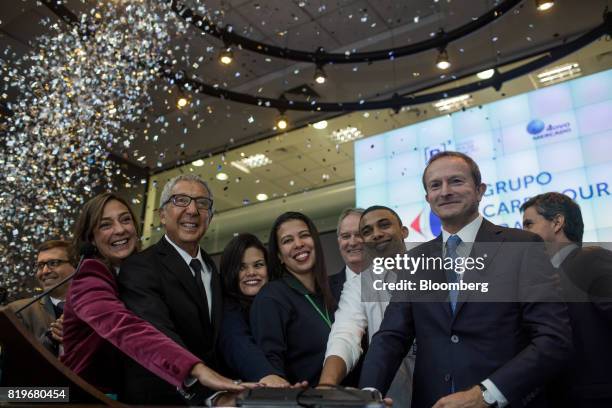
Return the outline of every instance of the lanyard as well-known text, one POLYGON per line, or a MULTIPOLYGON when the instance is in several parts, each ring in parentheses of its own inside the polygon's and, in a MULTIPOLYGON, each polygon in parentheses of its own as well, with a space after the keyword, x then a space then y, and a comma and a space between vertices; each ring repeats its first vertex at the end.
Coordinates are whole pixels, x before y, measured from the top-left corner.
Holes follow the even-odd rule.
POLYGON ((325 308, 325 316, 320 309, 311 298, 309 294, 305 294, 306 299, 310 302, 313 307, 319 314, 325 323, 331 328, 332 325, 329 316, 327 308, 325 308))

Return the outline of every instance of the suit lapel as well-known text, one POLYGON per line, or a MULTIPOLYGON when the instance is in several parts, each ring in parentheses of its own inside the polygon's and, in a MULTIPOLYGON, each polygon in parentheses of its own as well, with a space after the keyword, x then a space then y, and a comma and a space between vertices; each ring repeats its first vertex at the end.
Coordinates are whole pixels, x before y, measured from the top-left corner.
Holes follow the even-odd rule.
POLYGON ((44 312, 42 317, 45 323, 45 327, 49 327, 52 322, 55 321, 55 310, 52 303, 51 299, 48 295, 40 299, 39 302, 44 312))
POLYGON ((201 321, 210 323, 207 308, 204 304, 204 300, 200 294, 195 284, 194 276, 190 268, 172 245, 163 237, 158 245, 158 251, 161 256, 162 262, 166 269, 177 278, 197 306, 200 313, 201 321))
MULTIPOLYGON (((489 267, 504 240, 502 228, 493 224, 485 219, 483 219, 481 227, 479 229, 471 250, 470 257, 474 259, 481 257, 484 259, 484 268, 480 270, 473 269, 464 273, 463 282, 468 283, 486 282, 486 276, 489 267)), ((456 318, 465 303, 467 302, 473 291, 460 291, 455 312, 453 318, 456 318)))

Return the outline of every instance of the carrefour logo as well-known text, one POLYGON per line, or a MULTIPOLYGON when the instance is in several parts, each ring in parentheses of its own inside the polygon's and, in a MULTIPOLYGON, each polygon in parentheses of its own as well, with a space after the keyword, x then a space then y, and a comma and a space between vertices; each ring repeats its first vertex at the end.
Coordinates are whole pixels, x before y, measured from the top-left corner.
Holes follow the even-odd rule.
POLYGON ((544 130, 546 126, 544 122, 542 120, 538 119, 533 120, 528 123, 527 128, 528 133, 533 134, 531 135, 536 135, 540 133, 544 130))
POLYGON ((411 228, 423 236, 429 238, 438 236, 441 232, 441 222, 438 216, 433 213, 430 209, 423 209, 418 215, 410 224, 410 228, 411 228))
POLYGON ((526 128, 527 132, 532 136, 533 140, 537 140, 547 138, 558 136, 563 134, 571 132, 571 126, 570 122, 566 122, 557 124, 553 124, 551 123, 547 124, 543 121, 539 119, 532 119, 528 124, 526 128))

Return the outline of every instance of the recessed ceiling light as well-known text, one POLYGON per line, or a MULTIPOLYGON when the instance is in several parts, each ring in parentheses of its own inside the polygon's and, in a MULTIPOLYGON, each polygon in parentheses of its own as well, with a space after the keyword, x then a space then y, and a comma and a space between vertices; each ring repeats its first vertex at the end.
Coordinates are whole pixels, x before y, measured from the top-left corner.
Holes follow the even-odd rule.
POLYGON ((215 178, 221 181, 224 181, 228 179, 229 177, 226 173, 220 172, 216 174, 215 178))
POLYGON ((313 124, 313 127, 318 130, 322 130, 328 127, 328 123, 326 120, 322 120, 322 121, 317 122, 313 124))
POLYGON ((230 47, 225 49, 219 55, 219 60, 222 64, 227 65, 231 64, 233 61, 233 54, 230 47))
POLYGON ((364 137, 361 131, 355 127, 350 126, 343 129, 335 130, 337 131, 332 132, 331 137, 334 142, 339 143, 344 143, 352 141, 364 137))
POLYGON ((183 108, 188 105, 189 102, 188 99, 184 97, 180 97, 177 101, 177 107, 179 108, 183 108))
POLYGON ((470 106, 473 100, 470 94, 465 94, 455 97, 447 98, 439 101, 433 104, 436 109, 441 112, 450 112, 454 111, 470 106))
POLYGON ((484 80, 489 79, 494 76, 495 72, 495 69, 487 69, 476 74, 478 78, 484 80))
POLYGON ((202 167, 204 165, 204 161, 201 159, 199 159, 194 161, 190 164, 193 166, 198 167, 202 167))
POLYGON ((544 85, 549 85, 557 83, 577 77, 581 75, 581 69, 578 63, 567 63, 565 64, 559 65, 537 74, 538 81, 544 85))
POLYGON ((258 193, 256 197, 258 201, 264 201, 268 199, 268 195, 264 193, 258 193))
POLYGON ((241 161, 233 161, 229 164, 232 166, 245 173, 250 174, 250 171, 248 167, 240 162, 241 161))
POLYGON ((535 0, 536 5, 536 9, 539 11, 546 11, 550 9, 554 6, 554 0, 535 0))

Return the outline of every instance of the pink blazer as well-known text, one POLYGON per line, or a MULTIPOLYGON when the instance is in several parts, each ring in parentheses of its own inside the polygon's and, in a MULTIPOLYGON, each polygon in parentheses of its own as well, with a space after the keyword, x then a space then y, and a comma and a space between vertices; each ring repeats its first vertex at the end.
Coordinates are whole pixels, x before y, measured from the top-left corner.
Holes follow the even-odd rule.
POLYGON ((116 277, 101 261, 89 259, 84 261, 79 272, 74 278, 67 295, 64 311, 63 334, 64 354, 61 358, 62 362, 82 377, 105 392, 116 391, 123 370, 119 360, 122 356, 117 349, 153 373, 174 386, 180 386, 194 365, 201 360, 175 343, 149 323, 134 315, 119 299, 116 277))

